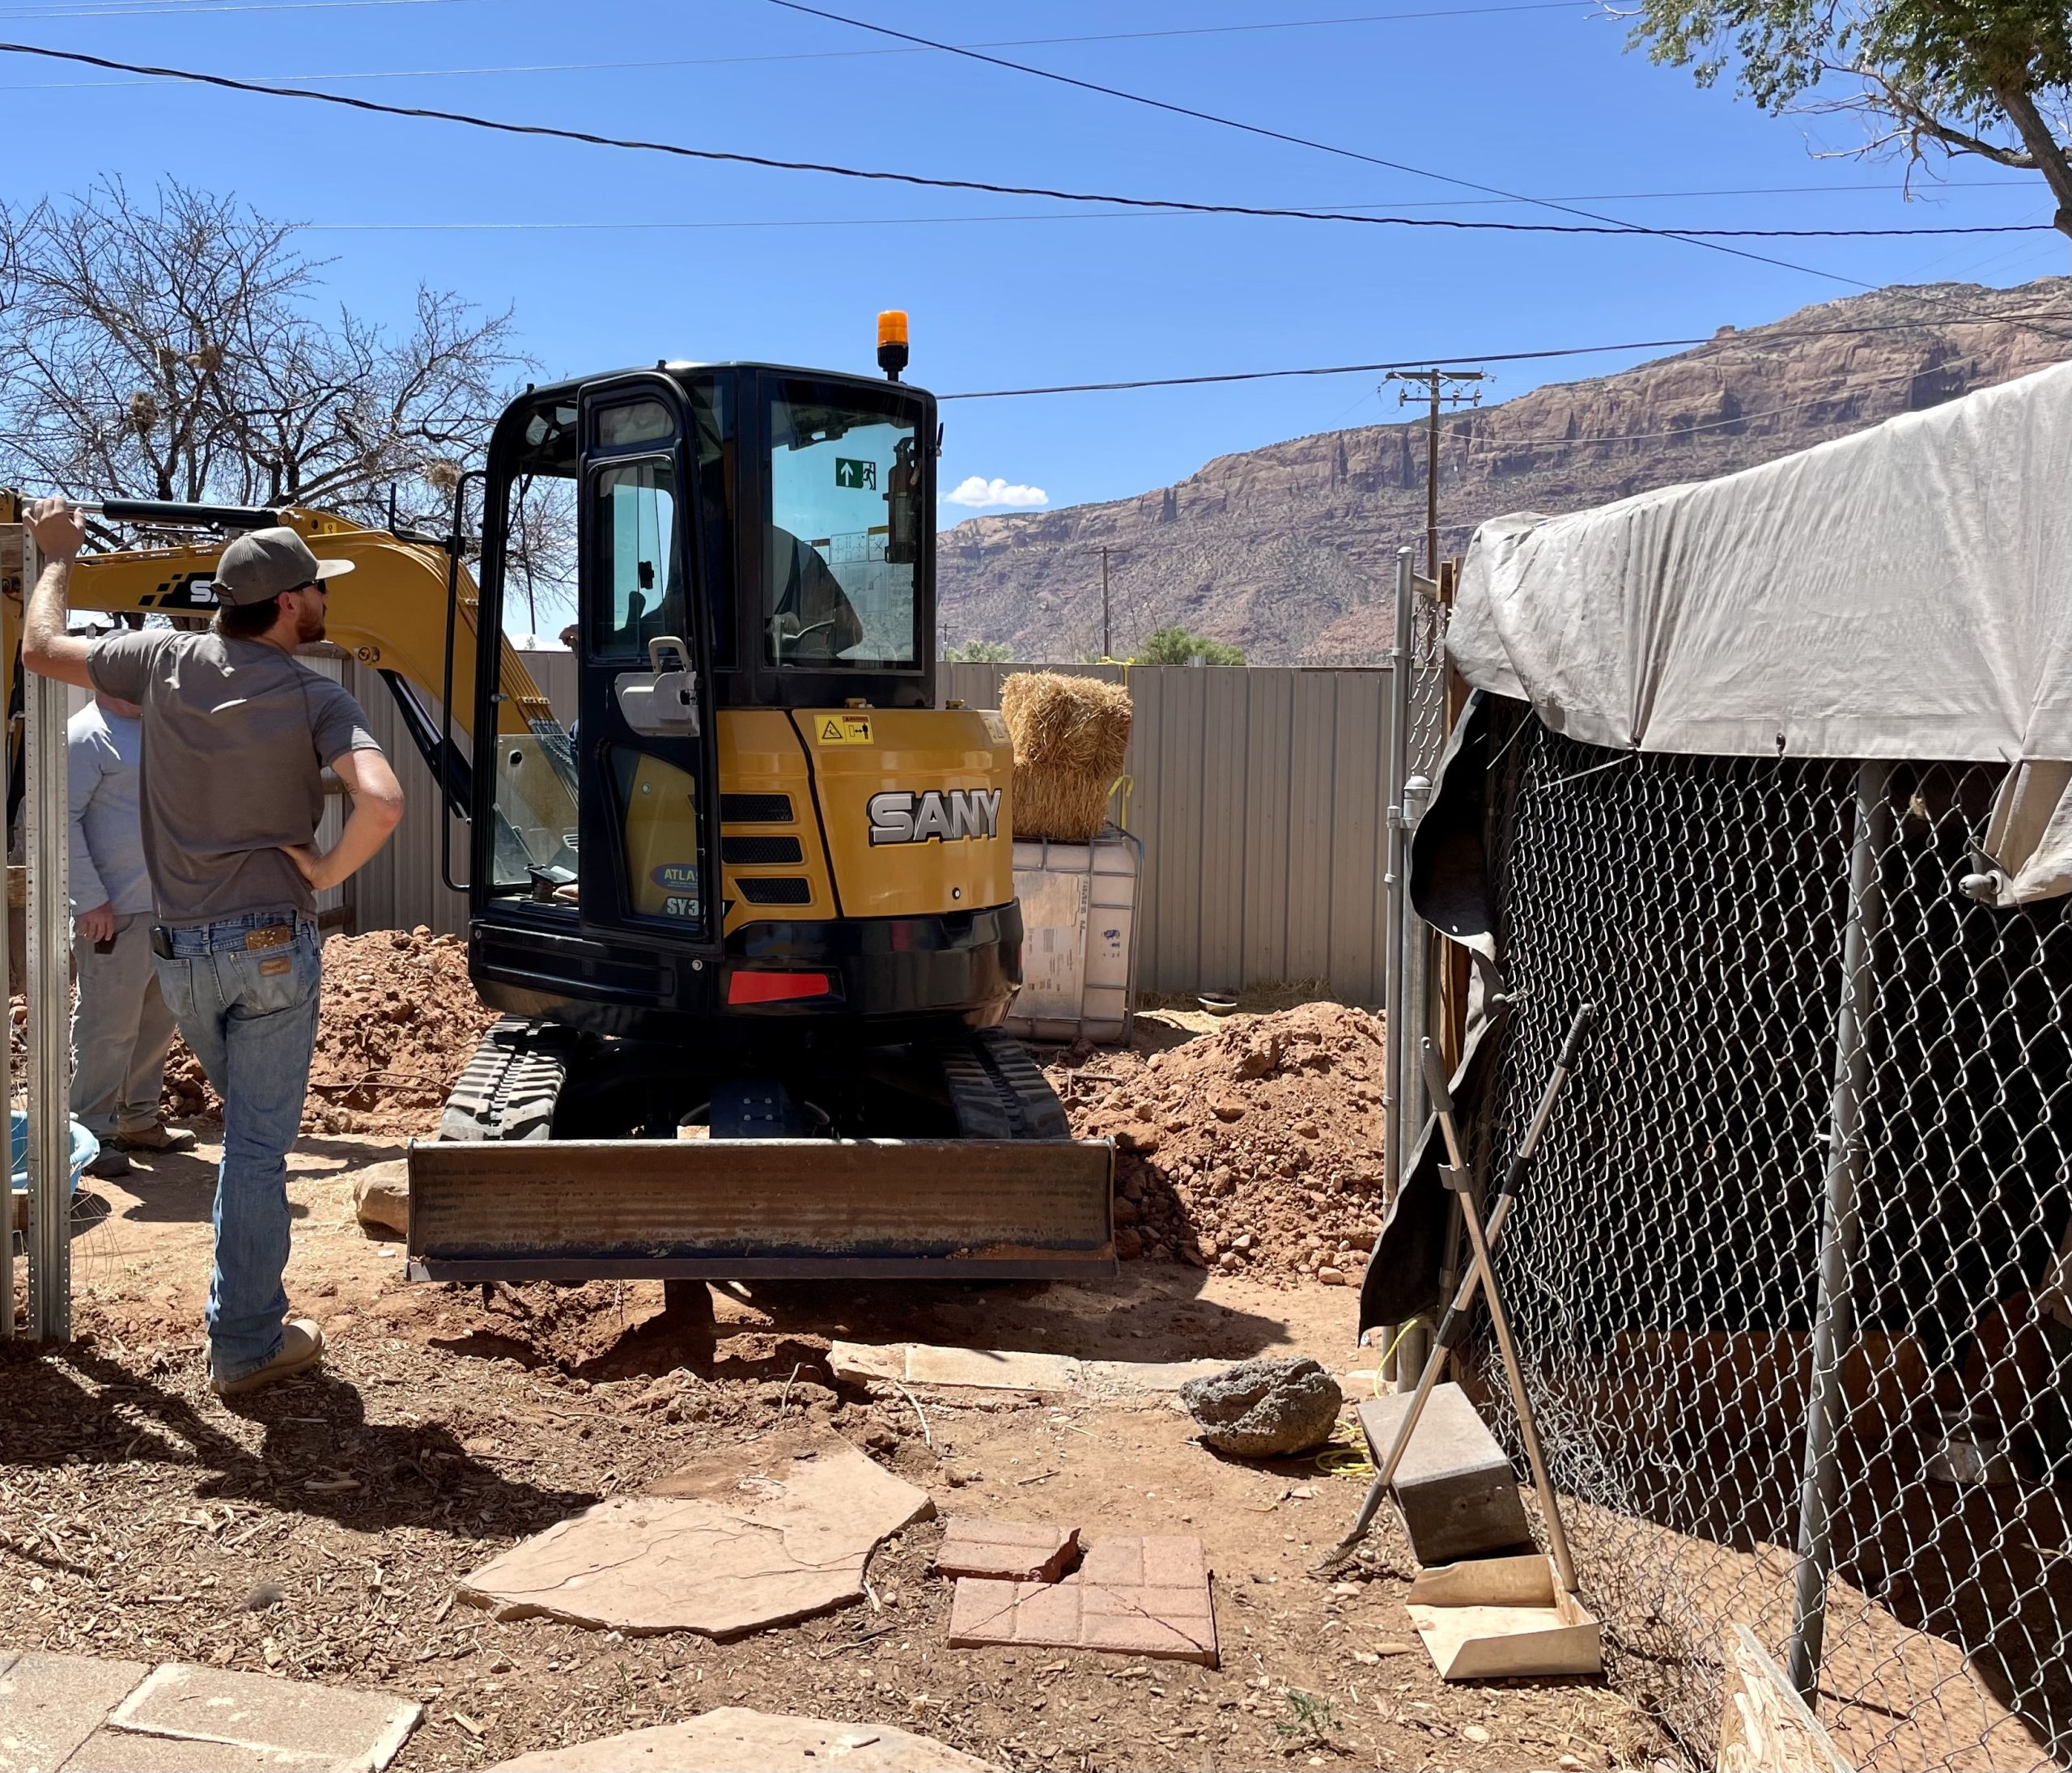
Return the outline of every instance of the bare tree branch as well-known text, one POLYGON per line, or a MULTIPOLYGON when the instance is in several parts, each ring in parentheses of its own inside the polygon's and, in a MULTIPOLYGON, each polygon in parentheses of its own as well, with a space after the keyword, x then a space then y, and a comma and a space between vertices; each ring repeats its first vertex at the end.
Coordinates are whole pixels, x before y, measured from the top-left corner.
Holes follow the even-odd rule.
POLYGON ((454 293, 419 288, 408 324, 392 330, 342 308, 329 323, 316 314, 321 265, 296 251, 294 229, 222 198, 168 181, 146 202, 108 178, 77 197, 16 213, 0 203, 0 477, 55 486, 75 494, 324 504, 367 520, 380 520, 393 488, 422 510, 442 508, 445 494, 423 480, 428 467, 480 452, 522 357, 515 349, 511 313, 483 314, 454 293))

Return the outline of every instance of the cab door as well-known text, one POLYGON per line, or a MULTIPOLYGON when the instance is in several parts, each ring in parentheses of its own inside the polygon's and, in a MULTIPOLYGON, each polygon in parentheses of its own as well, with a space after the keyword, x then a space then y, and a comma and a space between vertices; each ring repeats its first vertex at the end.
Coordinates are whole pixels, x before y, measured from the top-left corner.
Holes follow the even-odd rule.
POLYGON ((581 780, 580 918, 585 931, 715 956, 719 950, 717 746, 711 667, 709 588, 700 583, 697 471, 681 392, 666 378, 635 375, 593 385, 584 390, 579 498, 580 716, 575 732, 581 780))

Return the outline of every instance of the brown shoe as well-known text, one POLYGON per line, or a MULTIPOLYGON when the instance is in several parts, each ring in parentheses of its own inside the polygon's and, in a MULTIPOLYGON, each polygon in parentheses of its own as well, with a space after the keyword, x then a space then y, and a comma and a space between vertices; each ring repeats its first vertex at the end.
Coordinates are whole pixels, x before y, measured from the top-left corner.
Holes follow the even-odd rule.
POLYGON ((132 1130, 118 1130, 113 1142, 122 1150, 165 1153, 185 1152, 195 1148, 197 1135, 187 1130, 170 1128, 160 1121, 143 1128, 132 1130))
POLYGON ((211 1387, 218 1396, 225 1398, 243 1394, 274 1382, 303 1373, 321 1362, 325 1342, 321 1327, 311 1320, 297 1318, 287 1321, 283 1326, 283 1340, 278 1353, 264 1367, 231 1381, 211 1378, 211 1387))

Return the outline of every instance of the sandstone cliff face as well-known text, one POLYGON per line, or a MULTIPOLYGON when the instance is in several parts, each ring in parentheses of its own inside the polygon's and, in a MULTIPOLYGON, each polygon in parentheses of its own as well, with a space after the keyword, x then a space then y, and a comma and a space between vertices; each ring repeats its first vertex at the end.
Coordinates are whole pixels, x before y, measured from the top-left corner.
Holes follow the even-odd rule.
MULTIPOLYGON (((1038 513, 974 518, 942 533, 940 543, 940 631, 945 643, 971 638, 1008 641, 1022 659, 1047 659, 1099 646, 1099 563, 1085 552, 1104 545, 1131 551, 1114 562, 1115 634, 1119 653, 1151 628, 1173 622, 1242 647, 1253 664, 1374 663, 1387 649, 1390 560, 1400 545, 1423 545, 1426 437, 1424 421, 1318 435, 1212 460, 1184 481, 1124 500, 1038 513)), ((1505 404, 1446 414, 1441 421, 1441 551, 1458 552, 1476 522, 1505 512, 1573 511, 1656 487, 1725 474, 2072 357, 2072 282, 2049 278, 2008 291, 1957 284, 1894 288, 1807 308, 1767 327, 1722 334, 1698 349, 1600 379, 1543 388, 1505 404)))

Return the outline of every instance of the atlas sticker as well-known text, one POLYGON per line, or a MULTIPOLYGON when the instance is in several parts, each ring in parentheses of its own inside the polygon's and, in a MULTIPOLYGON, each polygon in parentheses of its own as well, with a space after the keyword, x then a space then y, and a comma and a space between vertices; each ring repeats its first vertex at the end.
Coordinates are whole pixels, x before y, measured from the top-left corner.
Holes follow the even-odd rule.
POLYGON ((666 892, 686 892, 695 893, 698 884, 698 871, 694 863, 673 863, 658 865, 651 872, 651 880, 666 892))
POLYGON ((871 744, 873 741, 871 719, 868 715, 816 715, 816 736, 820 744, 871 744))
POLYGON ((996 838, 1001 793, 1000 790, 929 790, 918 796, 907 791, 886 791, 872 796, 867 804, 872 846, 996 838))

